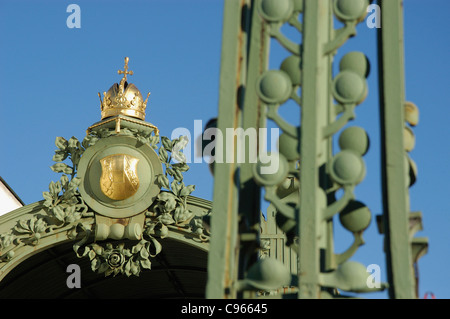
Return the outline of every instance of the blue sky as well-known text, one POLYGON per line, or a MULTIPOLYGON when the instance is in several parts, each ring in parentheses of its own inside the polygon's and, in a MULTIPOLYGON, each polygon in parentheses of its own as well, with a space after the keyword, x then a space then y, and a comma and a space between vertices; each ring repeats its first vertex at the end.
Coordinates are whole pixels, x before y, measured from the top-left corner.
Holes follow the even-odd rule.
MULTIPOLYGON (((59 175, 50 170, 56 136, 84 138, 87 127, 101 119, 98 92, 107 91, 112 84, 120 80, 116 70, 122 69, 124 56, 130 57, 129 67, 135 74, 128 79, 144 94, 151 92, 145 119, 158 127, 162 135, 169 136, 174 129, 181 127, 194 131, 194 120, 201 120, 203 124, 217 115, 222 25, 223 1, 216 0, 82 1, 10 1, 0 0, 0 118, 1 136, 0 174, 27 205, 40 200, 50 181, 59 179, 59 175), (66 26, 67 6, 73 2, 81 7, 81 29, 71 29, 66 26)), ((424 230, 415 235, 429 237, 430 251, 419 261, 420 297, 430 290, 439 298, 450 298, 450 282, 446 267, 450 261, 449 246, 450 242, 449 171, 450 146, 448 141, 449 95, 449 55, 448 17, 450 2, 446 0, 405 0, 405 48, 406 98, 420 108, 420 123, 414 129, 417 145, 410 155, 418 165, 418 180, 410 190, 411 210, 423 212, 424 230)), ((371 72, 368 79, 369 96, 356 110, 357 117, 350 125, 364 126, 371 140, 371 146, 364 158, 367 169, 366 179, 356 187, 356 197, 371 209, 373 219, 364 236, 366 242, 352 259, 367 265, 377 263, 384 270, 383 238, 376 229, 375 216, 382 213, 379 143, 378 84, 376 49, 376 30, 368 28, 364 22, 358 26, 358 35, 343 46, 335 58, 336 62, 347 52, 356 50, 364 52, 371 62, 371 72)), ((213 181, 206 163, 193 163, 185 176, 186 183, 198 185, 193 195, 211 200, 213 181)), ((269 68, 277 68, 287 53, 274 42, 271 52, 269 68)), ((339 253, 351 244, 351 235, 336 228, 336 249, 339 253)), ((300 111, 288 105, 279 112, 298 125, 300 111)), ((369 296, 373 298, 386 298, 386 292, 369 296)))

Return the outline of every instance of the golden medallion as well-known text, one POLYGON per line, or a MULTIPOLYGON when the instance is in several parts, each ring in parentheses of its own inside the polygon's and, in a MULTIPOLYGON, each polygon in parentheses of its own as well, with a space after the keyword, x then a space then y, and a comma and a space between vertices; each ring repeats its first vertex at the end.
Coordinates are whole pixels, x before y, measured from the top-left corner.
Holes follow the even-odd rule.
POLYGON ((100 178, 100 187, 102 192, 108 197, 114 200, 123 200, 128 198, 135 194, 139 187, 139 181, 137 173, 137 165, 140 160, 130 155, 122 154, 115 154, 102 158, 100 161, 102 169, 102 174, 100 178))

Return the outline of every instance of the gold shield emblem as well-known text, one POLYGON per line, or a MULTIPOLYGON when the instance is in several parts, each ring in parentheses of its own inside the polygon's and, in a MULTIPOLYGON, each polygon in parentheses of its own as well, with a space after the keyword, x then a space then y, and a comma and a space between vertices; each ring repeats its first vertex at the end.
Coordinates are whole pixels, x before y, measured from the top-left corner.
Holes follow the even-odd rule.
POLYGON ((102 158, 100 161, 102 169, 102 174, 100 178, 100 187, 102 192, 108 197, 114 200, 123 200, 130 197, 135 194, 139 187, 139 181, 137 173, 137 165, 140 160, 132 156, 124 154, 115 154, 102 158))

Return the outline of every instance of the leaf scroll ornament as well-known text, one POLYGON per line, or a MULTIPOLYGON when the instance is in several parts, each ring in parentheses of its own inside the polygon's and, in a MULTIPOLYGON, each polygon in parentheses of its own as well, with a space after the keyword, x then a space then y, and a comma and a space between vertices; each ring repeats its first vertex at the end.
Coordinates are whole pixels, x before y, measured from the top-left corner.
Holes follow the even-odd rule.
POLYGON ((163 136, 161 138, 161 146, 159 149, 159 158, 165 167, 165 173, 156 177, 156 181, 163 190, 157 197, 153 205, 156 216, 147 221, 147 228, 150 234, 163 238, 168 235, 169 227, 180 227, 188 229, 202 241, 206 241, 210 238, 204 231, 202 219, 203 215, 199 215, 189 210, 187 203, 187 198, 195 189, 195 185, 185 185, 183 181, 183 173, 189 170, 189 166, 186 163, 186 156, 181 152, 186 146, 189 139, 185 136, 181 136, 172 140, 163 136))
POLYGON ((56 182, 50 182, 48 191, 43 191, 42 214, 35 215, 27 220, 20 220, 8 233, 0 235, 0 263, 7 262, 13 258, 17 249, 25 245, 37 245, 42 238, 52 235, 57 231, 65 230, 70 239, 77 236, 77 226, 83 217, 93 216, 79 194, 78 189, 81 179, 75 176, 79 161, 85 149, 76 137, 72 137, 68 140, 58 136, 55 141, 57 148, 53 157, 53 161, 58 162, 50 167, 55 172, 62 173, 61 179, 56 182), (70 163, 64 163, 65 159, 70 159, 70 163))
MULTIPOLYGON (((84 240, 74 245, 74 250, 79 258, 88 257, 91 262, 91 269, 100 274, 104 273, 107 276, 111 275, 115 276, 119 274, 124 274, 128 277, 132 275, 138 276, 143 269, 151 269, 151 264, 150 257, 154 257, 161 251, 162 247, 156 239, 152 238, 144 238, 133 246, 127 248, 125 243, 121 242, 115 245, 111 243, 107 243, 103 246, 95 242, 84 247, 84 240)), ((87 234, 86 239, 90 236, 87 234)))

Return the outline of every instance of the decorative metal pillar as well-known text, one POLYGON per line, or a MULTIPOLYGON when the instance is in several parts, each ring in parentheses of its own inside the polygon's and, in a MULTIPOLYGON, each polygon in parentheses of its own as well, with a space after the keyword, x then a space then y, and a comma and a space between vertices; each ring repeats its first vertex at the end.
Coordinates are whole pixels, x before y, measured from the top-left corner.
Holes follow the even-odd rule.
POLYGON ((378 33, 380 86, 380 100, 382 163, 383 199, 382 231, 385 235, 385 248, 389 285, 389 298, 417 298, 418 294, 415 273, 413 266, 422 254, 426 252, 429 241, 425 238, 412 238, 415 232, 422 227, 420 212, 410 214, 409 192, 408 188, 415 183, 417 171, 415 164, 408 154, 414 147, 414 135, 410 126, 418 125, 418 109, 414 104, 405 100, 404 68, 403 21, 403 8, 401 0, 379 1, 382 19, 382 26, 378 33))
POLYGON ((367 5, 366 1, 322 1, 305 0, 303 9, 302 82, 300 145, 301 158, 300 163, 300 199, 298 217, 299 248, 298 250, 299 262, 298 270, 299 298, 315 298, 338 297, 338 291, 366 292, 384 288, 384 284, 374 290, 367 286, 367 277, 366 267, 349 259, 364 242, 362 238, 363 231, 368 227, 371 217, 369 209, 362 203, 355 200, 354 189, 364 178, 366 170, 362 157, 368 150, 368 136, 364 129, 354 126, 344 128, 355 116, 355 109, 367 96, 367 78, 369 66, 366 56, 360 52, 348 52, 339 63, 339 73, 333 77, 332 70, 333 57, 337 49, 341 47, 349 37, 356 35, 356 25, 365 19, 367 5), (335 254, 333 240, 333 217, 337 213, 344 228, 353 233, 354 241, 346 251, 340 254, 335 254), (342 129, 339 138, 340 152, 335 152, 332 148, 333 136, 342 129), (338 30, 333 29, 333 13, 336 18, 344 23, 344 27, 338 30), (344 195, 337 200, 336 192, 342 188, 344 195))
MULTIPOLYGON (((207 294, 208 298, 252 298, 268 294, 289 298, 340 298, 343 292, 372 292, 387 289, 387 283, 372 282, 366 266, 350 259, 364 242, 363 235, 372 218, 369 208, 355 198, 354 189, 365 178, 366 168, 363 157, 369 150, 369 136, 361 126, 346 126, 356 118, 356 109, 365 99, 368 93, 369 61, 364 53, 357 51, 346 53, 339 62, 339 73, 333 74, 333 60, 337 50, 351 37, 356 36, 356 26, 365 20, 369 0, 251 0, 245 1, 225 1, 225 7, 218 124, 219 132, 265 128, 266 119, 273 121, 281 131, 279 138, 279 153, 270 153, 270 159, 259 157, 256 163, 249 162, 252 144, 243 151, 247 159, 242 163, 214 163, 215 182, 207 294), (343 253, 335 253, 333 228, 336 218, 353 236, 353 241, 343 253), (267 58, 270 45, 269 38, 286 49, 291 54, 280 63, 279 69, 267 70, 267 58), (292 125, 277 111, 288 102, 294 102, 302 110, 298 125, 292 125), (271 235, 257 233, 261 188, 269 205, 268 218, 262 228, 272 231, 271 235), (290 249, 289 262, 271 251, 270 243, 275 243, 278 251, 282 242, 290 249), (289 39, 282 28, 288 24, 300 34, 296 40, 289 39), (339 30, 334 28, 334 17, 344 24, 339 30), (266 170, 274 163, 278 164, 275 171, 266 170), (337 137, 339 150, 332 149, 337 137), (260 259, 256 253, 259 247, 263 251, 260 259), (298 258, 294 268, 292 258, 298 258)), ((409 128, 405 128, 401 34, 400 1, 391 1, 382 13, 384 23, 380 34, 381 106, 382 122, 384 222, 378 223, 386 232, 386 248, 391 298, 413 297, 414 286, 412 265, 426 249, 427 240, 410 238, 421 226, 420 213, 410 214, 405 182, 407 176, 409 185, 415 181, 414 163, 405 156, 403 138, 413 137, 409 128)), ((241 150, 237 139, 226 138, 232 147, 217 144, 215 148, 235 160, 241 150)))
MULTIPOLYGON (((206 291, 206 298, 236 298, 236 292, 234 286, 237 279, 238 269, 237 265, 239 252, 238 244, 238 201, 239 187, 236 182, 238 167, 235 159, 236 155, 236 143, 235 139, 228 140, 228 150, 226 143, 221 143, 222 139, 216 138, 217 143, 215 147, 216 158, 213 164, 214 180, 213 210, 214 214, 211 219, 211 230, 212 234, 208 265, 208 279, 206 291), (231 162, 226 160, 231 158, 231 162)), ((218 131, 225 133, 228 128, 234 130, 241 126, 241 111, 243 99, 242 90, 245 86, 247 37, 244 20, 249 1, 224 1, 224 7, 221 66, 220 72, 219 109, 217 124, 218 131)))
POLYGON ((216 139, 215 152, 215 160, 213 167, 215 182, 214 186, 213 209, 214 213, 211 218, 211 248, 209 256, 207 294, 208 298, 247 298, 252 297, 258 284, 248 278, 248 273, 258 269, 260 242, 260 215, 261 190, 254 178, 254 164, 261 149, 265 145, 260 145, 260 129, 265 128, 266 120, 264 113, 265 106, 259 98, 257 82, 261 73, 267 69, 268 33, 257 9, 257 1, 224 1, 224 19, 219 100, 219 113, 216 127, 224 142, 220 144, 220 138, 216 139), (233 134, 229 135, 230 130, 233 134))
MULTIPOLYGON (((246 81, 245 86, 239 89, 243 97, 242 120, 242 137, 241 142, 244 159, 239 168, 239 185, 240 185, 238 210, 240 223, 239 228, 240 250, 238 279, 243 280, 247 275, 248 269, 258 261, 260 245, 260 239, 261 191, 260 187, 253 178, 253 163, 257 158, 259 152, 263 151, 264 145, 260 145, 260 129, 266 128, 266 118, 263 111, 264 106, 257 96, 257 81, 260 74, 267 69, 268 45, 269 39, 266 28, 255 6, 255 1, 251 1, 246 10, 245 21, 248 32, 248 54, 246 68, 246 81)), ((243 297, 251 297, 251 293, 243 297)))

